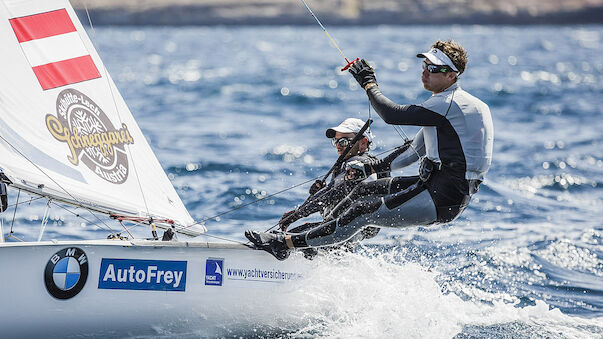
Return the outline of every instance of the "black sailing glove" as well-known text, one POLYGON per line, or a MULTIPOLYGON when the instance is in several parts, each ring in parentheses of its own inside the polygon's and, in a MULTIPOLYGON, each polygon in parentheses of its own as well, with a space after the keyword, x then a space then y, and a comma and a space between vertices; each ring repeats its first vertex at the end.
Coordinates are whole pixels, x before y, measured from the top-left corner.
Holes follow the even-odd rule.
POLYGON ((366 85, 373 83, 376 85, 377 83, 374 70, 364 59, 355 62, 350 66, 349 71, 360 85, 364 89, 366 85))
POLYGON ((316 180, 312 185, 309 190, 309 194, 312 195, 313 195, 325 187, 325 182, 322 180, 316 180))
POLYGON ((360 161, 355 160, 347 163, 346 167, 346 171, 345 180, 364 180, 367 176, 371 174, 371 166, 360 161))
POLYGON ((299 219, 296 214, 297 210, 293 210, 291 211, 285 212, 279 222, 279 226, 282 231, 286 231, 289 225, 296 221, 298 219, 299 219))

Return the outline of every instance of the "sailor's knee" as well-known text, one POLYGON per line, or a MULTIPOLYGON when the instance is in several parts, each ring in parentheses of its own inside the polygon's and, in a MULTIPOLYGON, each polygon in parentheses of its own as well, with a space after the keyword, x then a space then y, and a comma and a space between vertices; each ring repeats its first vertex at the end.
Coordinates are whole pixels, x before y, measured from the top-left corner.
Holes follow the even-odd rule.
POLYGON ((334 219, 333 221, 323 224, 323 225, 309 231, 308 234, 307 238, 309 239, 313 239, 331 235, 336 232, 337 223, 334 219))
POLYGON ((357 213, 362 214, 370 213, 376 211, 382 205, 382 201, 381 197, 373 197, 371 198, 365 199, 355 202, 352 207, 357 213))

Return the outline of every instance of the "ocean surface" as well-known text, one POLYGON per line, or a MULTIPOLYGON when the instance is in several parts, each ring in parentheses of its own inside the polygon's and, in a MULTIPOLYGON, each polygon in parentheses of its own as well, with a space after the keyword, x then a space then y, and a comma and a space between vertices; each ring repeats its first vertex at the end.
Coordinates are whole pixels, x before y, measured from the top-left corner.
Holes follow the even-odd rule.
MULTIPOLYGON (((603 338, 603 47, 603 26, 581 26, 487 27, 481 26, 333 27, 329 31, 349 58, 362 57, 374 65, 381 90, 397 103, 420 103, 430 97, 420 82, 421 65, 415 54, 428 49, 434 40, 453 38, 469 50, 469 65, 460 80, 461 86, 490 105, 495 126, 494 159, 485 183, 461 217, 447 225, 401 229, 387 229, 344 258, 346 265, 328 264, 317 267, 317 283, 307 288, 304 295, 315 304, 300 311, 296 325, 225 332, 225 337, 498 338, 603 338), (336 286, 337 293, 325 293, 336 286)), ((244 229, 264 230, 275 224, 283 213, 306 199, 309 182, 327 171, 338 156, 323 132, 348 117, 373 118, 374 154, 386 152, 404 141, 369 108, 367 98, 349 74, 338 71, 345 61, 318 26, 284 27, 97 27, 89 33, 112 76, 164 168, 194 219, 204 221, 211 235, 243 242, 244 229)), ((104 238, 108 233, 57 208, 51 210, 45 239, 77 239, 104 238)), ((34 200, 17 215, 17 236, 35 241, 44 203, 34 200)), ((13 218, 10 210, 3 215, 5 232, 13 218)), ((415 175, 417 168, 413 165, 397 175, 415 175)), ((404 126, 403 131, 411 137, 418 129, 404 126)), ((182 334, 161 333, 161 337, 177 337, 182 334)), ((204 336, 202 330, 189 336, 204 336)))

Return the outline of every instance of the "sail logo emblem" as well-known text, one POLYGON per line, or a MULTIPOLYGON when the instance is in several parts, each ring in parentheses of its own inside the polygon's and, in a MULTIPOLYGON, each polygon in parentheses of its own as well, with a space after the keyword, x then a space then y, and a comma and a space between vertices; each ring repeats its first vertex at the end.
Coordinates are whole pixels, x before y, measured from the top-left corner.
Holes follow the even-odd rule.
POLYGON ((209 258, 206 260, 205 279, 205 285, 222 286, 223 278, 223 259, 209 258))
POLYGON ((58 299, 68 299, 73 297, 81 291, 86 282, 88 274, 88 260, 84 251, 78 248, 66 248, 57 252, 51 257, 47 263, 44 274, 45 285, 49 293, 54 297, 58 299))
POLYGON ((129 172, 128 159, 125 146, 135 143, 126 125, 122 123, 121 128, 115 128, 107 116, 99 106, 86 95, 74 89, 65 89, 59 93, 56 104, 57 116, 50 114, 46 115, 46 125, 49 131, 56 140, 67 144, 69 151, 68 159, 73 165, 78 166, 80 161, 102 179, 114 184, 122 184, 127 180, 129 172))

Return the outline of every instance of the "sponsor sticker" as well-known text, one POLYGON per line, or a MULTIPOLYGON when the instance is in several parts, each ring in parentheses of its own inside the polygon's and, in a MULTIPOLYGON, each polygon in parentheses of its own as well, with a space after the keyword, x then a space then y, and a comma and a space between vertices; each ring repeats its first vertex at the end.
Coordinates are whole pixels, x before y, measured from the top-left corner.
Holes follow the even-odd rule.
POLYGON ((303 278, 302 273, 287 271, 282 271, 277 268, 271 268, 249 267, 245 268, 229 267, 226 270, 226 276, 228 280, 248 281, 278 283, 282 283, 303 278))
POLYGON ((103 258, 101 262, 98 287, 100 289, 146 290, 167 291, 185 291, 186 281, 187 261, 140 260, 130 259, 121 259, 103 258))
POLYGON ((86 282, 88 274, 88 259, 84 251, 75 247, 63 249, 55 253, 48 261, 44 273, 45 284, 48 291, 52 296, 58 299, 68 299, 73 297, 81 291, 86 282))
POLYGON ((206 260, 205 277, 205 285, 222 286, 223 280, 223 267, 224 269, 223 263, 224 259, 218 258, 209 258, 206 260))

